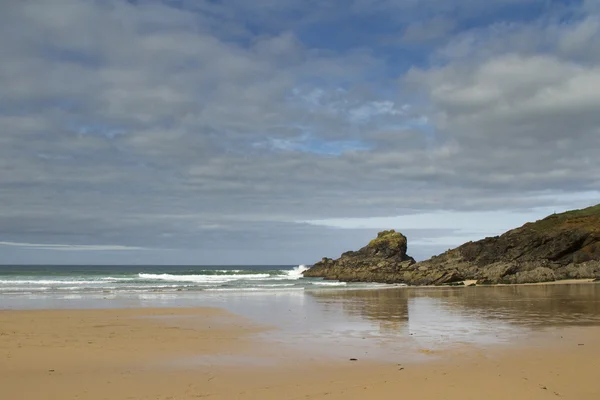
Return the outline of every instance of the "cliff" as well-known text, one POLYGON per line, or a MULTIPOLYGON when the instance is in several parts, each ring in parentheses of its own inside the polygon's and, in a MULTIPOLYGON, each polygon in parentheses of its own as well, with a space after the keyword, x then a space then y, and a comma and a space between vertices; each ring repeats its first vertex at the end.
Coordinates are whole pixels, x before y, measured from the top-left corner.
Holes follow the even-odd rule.
POLYGON ((417 263, 406 254, 407 249, 406 236, 393 231, 385 231, 358 252, 346 252, 337 260, 325 258, 306 271, 304 276, 338 280, 395 283, 404 283, 412 285, 431 285, 446 284, 467 280, 477 280, 477 284, 518 283, 533 283, 567 279, 600 278, 600 204, 589 208, 552 215, 533 223, 529 223, 498 236, 464 244, 428 260, 417 263))

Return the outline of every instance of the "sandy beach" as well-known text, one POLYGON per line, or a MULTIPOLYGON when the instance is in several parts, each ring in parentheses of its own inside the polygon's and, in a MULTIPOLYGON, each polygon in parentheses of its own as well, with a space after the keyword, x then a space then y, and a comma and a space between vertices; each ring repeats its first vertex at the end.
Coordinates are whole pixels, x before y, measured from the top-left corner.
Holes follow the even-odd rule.
POLYGON ((596 379, 600 364, 600 327, 562 328, 539 332, 534 337, 500 347, 476 348, 466 344, 444 350, 420 349, 430 359, 418 362, 400 357, 395 362, 340 359, 322 356, 308 348, 300 352, 258 339, 256 334, 270 328, 258 326, 246 319, 215 308, 154 308, 150 309, 0 311, 0 383, 2 398, 14 400, 47 399, 293 399, 483 399, 598 399, 600 392, 596 379))

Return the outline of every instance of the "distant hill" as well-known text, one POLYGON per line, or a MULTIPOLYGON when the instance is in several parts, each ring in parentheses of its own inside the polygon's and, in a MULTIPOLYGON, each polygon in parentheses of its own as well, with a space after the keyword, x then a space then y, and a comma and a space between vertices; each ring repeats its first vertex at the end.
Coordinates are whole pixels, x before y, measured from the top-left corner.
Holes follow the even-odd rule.
POLYGON ((406 254, 407 242, 403 234, 393 231, 385 231, 358 252, 346 252, 337 260, 325 258, 306 271, 304 276, 338 280, 395 283, 404 283, 412 285, 430 285, 449 284, 466 280, 476 280, 478 284, 519 283, 543 282, 567 279, 600 278, 600 204, 588 208, 551 215, 543 219, 509 231, 500 236, 491 237, 475 242, 469 242, 425 261, 416 262, 406 254))

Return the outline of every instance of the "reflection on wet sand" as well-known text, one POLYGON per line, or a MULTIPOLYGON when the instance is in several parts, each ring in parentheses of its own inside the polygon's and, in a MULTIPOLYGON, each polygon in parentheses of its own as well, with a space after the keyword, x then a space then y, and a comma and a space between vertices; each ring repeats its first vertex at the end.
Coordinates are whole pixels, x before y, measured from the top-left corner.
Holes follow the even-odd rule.
POLYGON ((445 307, 465 313, 469 313, 478 318, 503 321, 516 325, 528 327, 567 326, 600 325, 600 284, 573 284, 567 285, 510 286, 460 288, 456 289, 429 289, 411 290, 410 298, 420 298, 424 297, 438 299, 445 307))
MULTIPOLYGON (((567 326, 600 325, 600 284, 575 284, 567 285, 509 286, 454 288, 403 288, 382 290, 330 291, 307 292, 326 308, 336 304, 345 312, 353 316, 360 316, 365 319, 400 326, 415 317, 428 317, 413 315, 422 311, 419 306, 426 303, 437 309, 435 313, 444 313, 468 315, 473 318, 497 320, 527 327, 544 326, 567 326)), ((430 315, 431 320, 436 315, 430 315)))
POLYGON ((600 325, 600 285, 592 284, 574 285, 522 286, 450 288, 402 288, 373 291, 369 290, 343 291, 323 291, 307 293, 320 304, 323 311, 336 309, 344 313, 350 319, 360 319, 368 323, 373 335, 389 339, 409 339, 413 344, 430 347, 449 346, 456 344, 488 344, 509 342, 533 329, 557 327, 600 325))
POLYGON ((306 292, 313 297, 322 305, 324 310, 331 308, 336 308, 353 317, 358 317, 370 321, 379 325, 379 330, 381 334, 400 333, 406 328, 409 318, 409 309, 408 304, 409 292, 401 289, 388 289, 384 290, 358 290, 322 291, 306 292))

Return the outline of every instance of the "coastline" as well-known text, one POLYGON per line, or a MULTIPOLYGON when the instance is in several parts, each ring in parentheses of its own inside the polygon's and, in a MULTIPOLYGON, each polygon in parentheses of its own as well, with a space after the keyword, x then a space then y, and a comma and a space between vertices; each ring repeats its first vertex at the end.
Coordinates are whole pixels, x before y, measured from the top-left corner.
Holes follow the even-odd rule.
POLYGON ((537 333, 535 338, 519 340, 502 347, 478 348, 464 344, 442 351, 423 349, 426 363, 400 357, 395 361, 337 360, 315 353, 284 350, 279 343, 260 340, 255 335, 270 328, 217 308, 138 308, 84 310, 0 311, 0 384, 6 397, 12 399, 171 399, 296 399, 300 398, 357 399, 367 398, 394 399, 401 394, 407 398, 432 399, 497 399, 516 398, 539 399, 560 398, 584 400, 597 398, 600 393, 595 380, 598 364, 597 355, 600 351, 600 327, 557 328, 537 333))
POLYGON ((466 287, 473 286, 484 287, 507 286, 531 286, 552 285, 575 284, 582 284, 599 283, 595 278, 585 278, 583 279, 568 279, 551 281, 539 282, 527 283, 491 284, 476 284, 477 280, 471 280, 461 281, 463 285, 450 285, 434 286, 436 287, 461 286, 466 287))
MULTIPOLYGON (((593 284, 600 283, 599 279, 591 278, 585 278, 581 279, 568 279, 551 281, 528 283, 509 283, 487 284, 476 284, 477 280, 469 280, 459 281, 454 284, 430 285, 410 285, 399 283, 388 284, 384 286, 361 288, 351 289, 354 290, 380 290, 404 288, 417 288, 421 289, 434 288, 453 288, 476 287, 509 287, 532 286, 557 285, 588 284, 593 284)), ((370 282, 362 282, 366 284, 370 282)), ((344 290, 342 287, 340 290, 344 290)))

